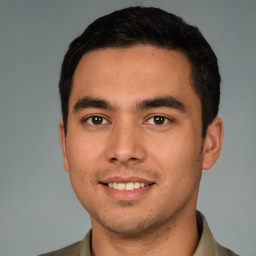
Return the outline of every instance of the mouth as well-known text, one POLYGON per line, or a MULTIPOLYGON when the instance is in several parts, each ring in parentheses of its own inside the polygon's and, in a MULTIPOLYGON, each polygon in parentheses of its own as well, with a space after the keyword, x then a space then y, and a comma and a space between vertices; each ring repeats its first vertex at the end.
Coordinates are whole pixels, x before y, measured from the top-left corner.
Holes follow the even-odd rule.
POLYGON ((129 182, 125 183, 119 182, 111 182, 107 183, 101 183, 106 186, 107 186, 112 189, 116 190, 125 191, 129 191, 138 190, 138 189, 153 185, 153 183, 147 183, 149 184, 142 182, 129 182))
POLYGON ((147 180, 136 177, 122 178, 118 177, 114 177, 105 180, 99 183, 110 197, 113 199, 120 201, 129 201, 134 200, 139 198, 146 193, 153 187, 155 183, 147 180))

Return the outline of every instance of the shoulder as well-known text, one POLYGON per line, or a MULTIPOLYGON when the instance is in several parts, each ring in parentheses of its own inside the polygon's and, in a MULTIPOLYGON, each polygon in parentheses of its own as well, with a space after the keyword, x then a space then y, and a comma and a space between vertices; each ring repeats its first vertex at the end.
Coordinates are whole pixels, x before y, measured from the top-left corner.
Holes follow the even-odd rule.
POLYGON ((80 247, 81 243, 81 241, 74 243, 61 249, 47 253, 39 255, 40 256, 78 256, 79 254, 80 247))
POLYGON ((215 240, 206 220, 202 213, 201 214, 198 210, 197 213, 197 221, 198 229, 201 234, 200 240, 197 248, 193 256, 215 255, 216 256, 238 256, 234 252, 229 249, 224 247, 215 240))
POLYGON ((77 256, 82 255, 87 256, 91 256, 90 250, 91 234, 92 231, 90 229, 82 241, 77 242, 58 250, 43 254, 39 255, 40 256, 77 256))
POLYGON ((236 254, 231 250, 221 245, 217 242, 216 243, 216 251, 218 256, 239 256, 236 254))

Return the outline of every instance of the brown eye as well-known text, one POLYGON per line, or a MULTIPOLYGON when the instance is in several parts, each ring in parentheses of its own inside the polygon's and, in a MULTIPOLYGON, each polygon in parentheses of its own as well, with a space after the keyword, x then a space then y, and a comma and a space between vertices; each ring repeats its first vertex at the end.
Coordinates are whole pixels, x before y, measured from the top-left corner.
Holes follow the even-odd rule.
POLYGON ((170 121, 169 119, 164 116, 157 115, 152 117, 148 120, 149 125, 150 124, 155 125, 161 125, 165 124, 169 121, 170 121))
POLYGON ((87 117, 86 122, 92 125, 99 125, 107 123, 106 119, 100 116, 92 116, 88 118, 87 117))
POLYGON ((164 124, 166 119, 165 117, 161 116, 155 116, 154 119, 154 123, 158 125, 164 124))

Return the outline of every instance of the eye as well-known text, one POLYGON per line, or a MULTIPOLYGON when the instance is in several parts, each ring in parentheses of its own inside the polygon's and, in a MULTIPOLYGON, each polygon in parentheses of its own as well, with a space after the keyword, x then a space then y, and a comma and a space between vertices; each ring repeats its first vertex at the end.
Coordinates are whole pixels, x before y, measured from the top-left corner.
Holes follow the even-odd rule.
POLYGON ((170 119, 164 116, 158 115, 156 115, 148 119, 147 123, 154 125, 162 125, 167 123, 171 121, 170 119))
POLYGON ((99 125, 106 124, 107 122, 107 120, 101 116, 98 116, 94 115, 96 116, 91 116, 85 119, 83 122, 86 122, 92 125, 99 125))

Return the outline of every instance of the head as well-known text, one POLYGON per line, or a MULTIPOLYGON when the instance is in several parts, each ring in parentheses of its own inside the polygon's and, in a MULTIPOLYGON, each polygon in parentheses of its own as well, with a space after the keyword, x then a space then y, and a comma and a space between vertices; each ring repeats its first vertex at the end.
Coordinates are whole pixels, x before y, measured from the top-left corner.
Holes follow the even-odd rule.
POLYGON ((223 131, 221 120, 217 117, 219 96, 219 77, 217 60, 209 45, 196 28, 188 25, 179 18, 158 9, 136 7, 118 11, 97 20, 87 28, 83 34, 72 42, 63 62, 60 84, 63 116, 63 121, 60 125, 60 130, 64 161, 64 168, 69 172, 72 185, 77 196, 92 218, 92 226, 124 234, 139 234, 161 227, 170 227, 170 222, 176 220, 175 227, 181 215, 186 221, 194 214, 202 169, 209 169, 216 161, 220 152, 223 131))
POLYGON ((66 134, 67 132, 67 127, 69 100, 72 87, 73 76, 77 66, 84 54, 95 50, 109 48, 128 48, 137 45, 149 45, 164 49, 180 50, 185 54, 190 62, 192 70, 191 76, 192 86, 199 97, 201 102, 202 120, 202 135, 204 138, 208 126, 217 115, 219 106, 220 90, 220 77, 216 55, 197 27, 189 25, 181 18, 157 8, 133 7, 117 11, 102 17, 93 22, 82 34, 71 43, 63 62, 59 84, 63 119, 66 134))

